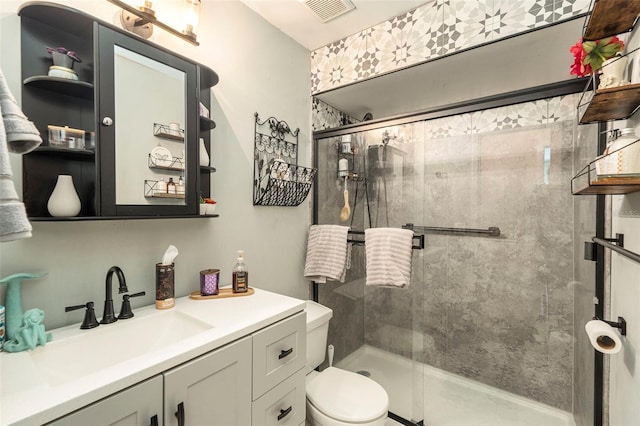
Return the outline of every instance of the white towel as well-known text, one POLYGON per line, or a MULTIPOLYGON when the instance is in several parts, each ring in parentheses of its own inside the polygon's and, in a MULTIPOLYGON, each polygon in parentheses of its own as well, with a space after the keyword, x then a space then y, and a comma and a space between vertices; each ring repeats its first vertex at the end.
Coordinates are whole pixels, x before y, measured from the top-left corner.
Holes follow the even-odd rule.
POLYGON ((1 70, 0 71, 0 110, 4 127, 3 136, 9 152, 21 154, 26 154, 39 146, 42 142, 39 132, 33 123, 24 114, 11 93, 1 70))
POLYGON ((9 157, 9 151, 20 153, 26 153, 38 146, 41 142, 40 136, 33 123, 28 121, 16 103, 7 86, 3 75, 0 70, 0 115, 2 119, 0 123, 0 242, 9 241, 31 237, 32 228, 27 218, 25 206, 18 198, 12 178, 12 172, 9 157))
POLYGON ((304 276, 318 283, 324 283, 329 279, 344 282, 346 274, 346 270, 350 267, 350 246, 347 241, 349 227, 337 225, 313 225, 310 227, 307 247, 307 254, 304 273, 304 276))
POLYGON ((396 287, 403 288, 409 286, 411 274, 411 263, 413 239, 413 231, 399 228, 370 228, 365 230, 366 274, 366 285, 373 286, 396 287))

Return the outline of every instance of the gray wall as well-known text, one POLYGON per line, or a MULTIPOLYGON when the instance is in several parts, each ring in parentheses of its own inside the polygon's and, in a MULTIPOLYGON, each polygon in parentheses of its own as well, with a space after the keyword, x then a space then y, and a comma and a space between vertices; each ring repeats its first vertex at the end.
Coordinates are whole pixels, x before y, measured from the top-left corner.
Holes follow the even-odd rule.
MULTIPOLYGON (((212 117, 218 125, 212 133, 212 164, 218 171, 212 175, 212 197, 218 201, 217 219, 159 220, 126 220, 74 223, 34 223, 33 238, 0 245, 0 268, 2 277, 19 272, 47 271, 48 276, 25 284, 23 290, 24 309, 38 307, 44 309, 47 329, 82 321, 82 312, 64 313, 64 306, 93 300, 100 307, 104 296, 104 280, 107 269, 113 265, 122 266, 131 291, 146 290, 147 296, 131 300, 135 307, 154 303, 154 266, 170 243, 176 245, 181 253, 176 260, 176 294, 183 297, 198 288, 198 271, 213 267, 221 269, 221 282, 229 283, 237 249, 245 249, 252 286, 302 298, 308 296, 308 284, 302 279, 307 229, 310 221, 308 201, 297 208, 252 207, 252 196, 254 111, 266 117, 273 115, 288 122, 293 128, 300 127, 299 164, 310 165, 310 113, 309 52, 239 2, 202 2, 199 46, 195 47, 156 28, 154 42, 211 67, 220 75, 220 83, 212 89, 212 117)), ((18 7, 23 1, 4 1, 0 3, 1 64, 10 89, 19 100, 21 91, 18 7)), ((68 0, 59 2, 85 11, 119 26, 118 8, 103 0, 68 0)), ((21 157, 11 154, 12 166, 19 194, 21 190, 21 157)), ((1 288, 0 299, 4 301, 4 288, 1 288)))

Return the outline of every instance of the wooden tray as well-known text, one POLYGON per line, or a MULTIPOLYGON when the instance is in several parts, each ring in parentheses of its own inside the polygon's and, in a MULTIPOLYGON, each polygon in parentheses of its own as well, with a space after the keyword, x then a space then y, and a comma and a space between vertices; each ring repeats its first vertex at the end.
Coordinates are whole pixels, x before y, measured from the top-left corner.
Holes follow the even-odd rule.
POLYGON ((203 296, 201 295, 200 291, 195 291, 190 293, 189 297, 196 300, 202 300, 217 299, 235 297, 239 297, 248 296, 254 294, 255 292, 253 288, 248 288, 247 292, 241 293, 233 293, 232 288, 222 288, 217 295, 203 296))

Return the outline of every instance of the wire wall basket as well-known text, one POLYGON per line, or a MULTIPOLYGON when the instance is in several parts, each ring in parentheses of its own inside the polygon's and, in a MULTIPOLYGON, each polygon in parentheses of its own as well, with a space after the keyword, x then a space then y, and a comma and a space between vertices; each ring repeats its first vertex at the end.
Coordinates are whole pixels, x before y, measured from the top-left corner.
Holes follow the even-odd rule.
POLYGON ((144 184, 144 198, 155 198, 172 199, 185 200, 185 194, 183 191, 179 192, 167 192, 167 188, 159 188, 159 181, 153 180, 145 179, 144 184))
POLYGON ((177 171, 184 171, 184 159, 177 157, 170 159, 161 158, 150 153, 148 156, 148 167, 154 169, 168 170, 177 171))
POLYGON ((315 169, 299 166, 276 160, 272 160, 267 167, 265 174, 257 185, 254 200, 254 205, 275 206, 298 206, 305 200, 312 186, 316 171, 315 169))
POLYGON ((180 128, 173 128, 169 125, 162 124, 158 123, 153 123, 153 132, 154 136, 166 139, 174 140, 179 141, 184 141, 184 137, 185 133, 184 129, 180 128))
POLYGON ((254 168, 254 188, 253 204, 265 206, 298 206, 307 198, 317 170, 297 165, 299 128, 292 131, 287 122, 271 117, 263 121, 259 120, 259 114, 255 113, 254 168))

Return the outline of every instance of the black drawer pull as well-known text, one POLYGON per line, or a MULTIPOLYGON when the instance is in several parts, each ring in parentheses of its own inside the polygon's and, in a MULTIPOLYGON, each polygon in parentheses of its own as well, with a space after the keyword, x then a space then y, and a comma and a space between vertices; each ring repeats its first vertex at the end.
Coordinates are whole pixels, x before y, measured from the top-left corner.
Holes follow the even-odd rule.
POLYGON ((158 426, 158 417, 157 415, 153 415, 150 419, 150 426, 158 426))
POLYGON ((185 417, 184 404, 185 403, 181 402, 177 405, 177 410, 175 413, 178 422, 178 426, 185 426, 185 417))
POLYGON ((281 350, 280 355, 279 353, 278 359, 282 359, 286 357, 292 353, 293 352, 293 348, 291 348, 287 350, 281 350))
POLYGON ((280 421, 288 415, 292 410, 292 406, 290 406, 286 409, 282 409, 280 410, 280 414, 278 415, 277 420, 280 421))

